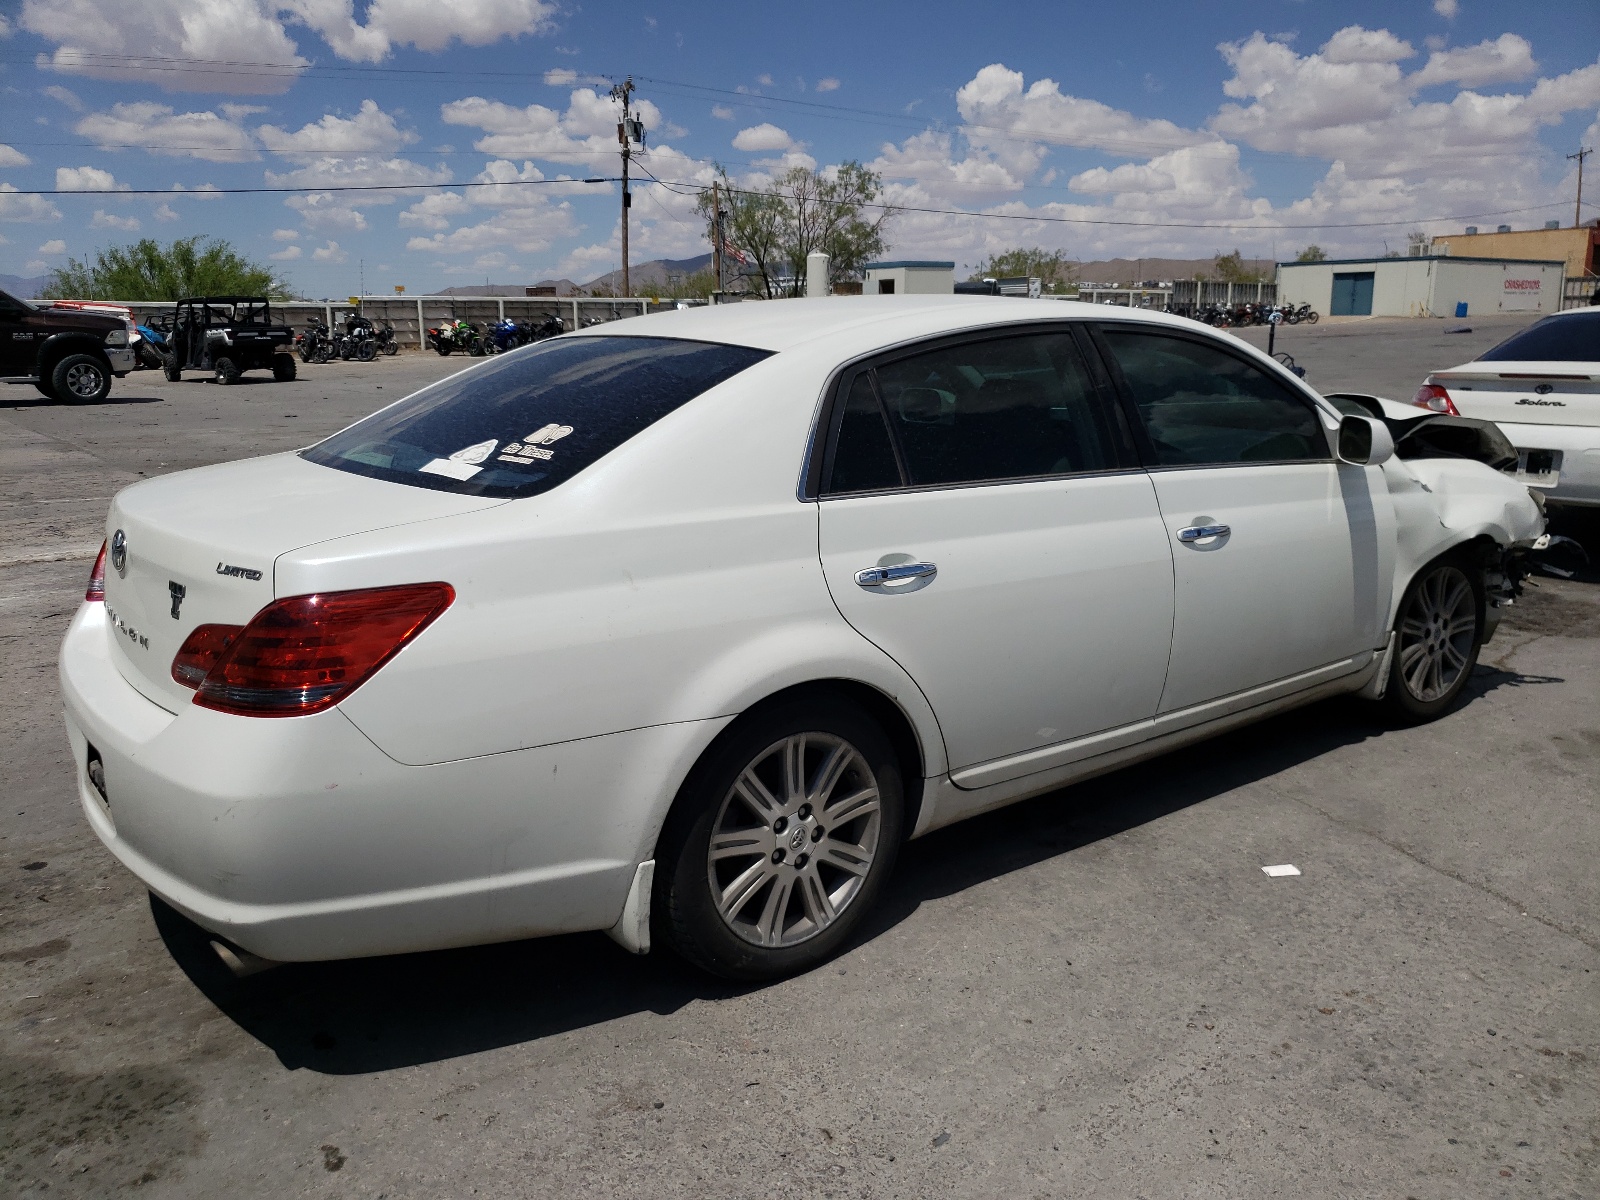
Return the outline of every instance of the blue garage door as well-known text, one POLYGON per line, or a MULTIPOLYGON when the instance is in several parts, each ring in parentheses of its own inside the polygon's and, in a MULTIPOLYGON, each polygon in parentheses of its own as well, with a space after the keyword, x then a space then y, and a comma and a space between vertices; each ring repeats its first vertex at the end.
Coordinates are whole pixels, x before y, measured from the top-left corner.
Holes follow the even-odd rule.
POLYGON ((1375 272, 1358 273, 1334 273, 1330 310, 1330 315, 1371 315, 1375 272))

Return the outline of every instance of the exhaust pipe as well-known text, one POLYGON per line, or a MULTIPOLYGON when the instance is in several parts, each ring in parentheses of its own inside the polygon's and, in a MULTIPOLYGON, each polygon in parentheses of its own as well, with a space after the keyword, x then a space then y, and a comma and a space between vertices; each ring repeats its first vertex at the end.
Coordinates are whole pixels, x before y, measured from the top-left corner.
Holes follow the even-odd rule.
POLYGON ((216 938, 211 938, 209 944, 213 950, 235 978, 242 979, 281 966, 280 962, 263 958, 216 938))

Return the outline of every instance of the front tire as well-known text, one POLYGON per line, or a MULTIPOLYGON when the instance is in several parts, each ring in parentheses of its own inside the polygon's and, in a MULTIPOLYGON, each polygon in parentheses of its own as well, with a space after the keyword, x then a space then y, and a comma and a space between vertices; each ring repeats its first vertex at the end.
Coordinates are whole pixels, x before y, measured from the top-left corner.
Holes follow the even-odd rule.
POLYGON ((56 400, 71 403, 102 403, 111 391, 111 372, 104 363, 86 353, 65 356, 53 369, 50 378, 50 386, 56 400))
POLYGON ((1395 640, 1385 698, 1392 715, 1404 723, 1425 723, 1445 714, 1459 700, 1476 664, 1482 641, 1484 598, 1475 572, 1462 562, 1447 559, 1428 566, 1411 583, 1401 601, 1394 632, 1395 640))
POLYGON ((658 845, 652 912, 657 937, 689 961, 723 978, 750 981, 779 978, 812 968, 835 954, 875 904, 893 868, 904 830, 904 796, 898 758, 877 722, 844 695, 823 693, 781 704, 736 723, 703 758, 684 785, 658 845))
POLYGON ((241 371, 236 362, 230 357, 222 357, 215 360, 214 366, 215 376, 215 382, 222 385, 229 385, 236 384, 241 376, 241 371))

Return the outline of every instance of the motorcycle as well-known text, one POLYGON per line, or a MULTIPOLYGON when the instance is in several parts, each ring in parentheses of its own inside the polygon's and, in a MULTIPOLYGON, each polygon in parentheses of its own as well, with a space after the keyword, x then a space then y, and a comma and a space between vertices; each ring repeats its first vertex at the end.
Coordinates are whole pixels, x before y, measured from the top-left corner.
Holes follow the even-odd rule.
POLYGON ((386 320, 380 328, 373 329, 373 338, 378 353, 388 356, 393 356, 398 353, 399 345, 392 324, 386 320))
POLYGON ((554 315, 547 315, 539 319, 528 323, 528 342, 534 342, 561 335, 565 330, 562 320, 554 315))
POLYGON ((1307 323, 1314 324, 1319 320, 1319 314, 1307 303, 1302 303, 1296 311, 1296 323, 1303 321, 1307 323))
POLYGON ((457 349, 474 356, 482 356, 485 352, 482 340, 476 327, 465 320, 453 319, 427 330, 428 341, 440 356, 447 356, 457 349))
POLYGON ((328 363, 332 354, 332 344, 327 327, 320 321, 313 319, 307 326, 305 330, 295 336, 294 347, 303 363, 328 363))
POLYGON ((492 354, 500 353, 515 349, 529 342, 528 327, 506 317, 487 326, 484 343, 485 352, 492 354))

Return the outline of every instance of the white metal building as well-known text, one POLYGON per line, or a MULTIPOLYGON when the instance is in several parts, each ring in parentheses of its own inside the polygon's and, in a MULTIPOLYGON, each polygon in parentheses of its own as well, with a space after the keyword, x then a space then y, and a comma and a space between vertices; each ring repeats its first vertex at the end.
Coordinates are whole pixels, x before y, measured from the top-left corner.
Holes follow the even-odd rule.
POLYGON ((1561 309, 1565 267, 1562 261, 1496 259, 1441 256, 1277 263, 1278 302, 1297 305, 1306 303, 1323 315, 1425 316, 1446 317, 1513 312, 1555 312, 1561 309))
POLYGON ((955 265, 953 261, 933 261, 901 260, 866 264, 863 294, 953 294, 955 265))

